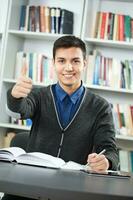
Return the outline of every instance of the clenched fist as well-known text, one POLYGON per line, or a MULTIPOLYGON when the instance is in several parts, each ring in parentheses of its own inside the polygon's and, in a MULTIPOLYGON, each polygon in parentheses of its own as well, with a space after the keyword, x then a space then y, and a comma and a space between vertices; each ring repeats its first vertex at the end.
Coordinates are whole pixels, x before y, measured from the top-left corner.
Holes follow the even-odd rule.
POLYGON ((28 77, 26 77, 27 68, 25 64, 22 68, 20 76, 17 81, 17 82, 12 89, 11 94, 12 96, 16 98, 27 97, 27 96, 30 92, 32 88, 32 79, 28 77))

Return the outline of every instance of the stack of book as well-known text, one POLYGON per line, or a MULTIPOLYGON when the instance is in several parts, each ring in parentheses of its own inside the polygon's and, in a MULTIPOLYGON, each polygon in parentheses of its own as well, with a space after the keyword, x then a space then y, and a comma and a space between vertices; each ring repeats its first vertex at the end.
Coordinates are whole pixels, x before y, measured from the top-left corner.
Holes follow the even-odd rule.
POLYGON ((120 166, 120 170, 123 171, 132 172, 133 174, 133 151, 129 151, 122 149, 120 149, 119 152, 119 156, 120 166))
POLYGON ((32 123, 32 120, 30 119, 23 119, 25 120, 18 119, 11 117, 10 120, 11 125, 12 124, 16 124, 22 126, 26 126, 31 127, 32 123))
POLYGON ((55 75, 54 68, 52 64, 52 60, 53 59, 49 58, 43 54, 39 53, 34 53, 19 51, 21 52, 17 52, 16 59, 16 63, 14 75, 14 78, 17 79, 20 75, 21 70, 22 66, 26 65, 27 69, 27 76, 31 78, 33 81, 34 82, 42 83, 46 84, 50 84, 54 82, 55 80, 55 75))
POLYGON ((94 21, 95 19, 94 26, 92 33, 92 37, 94 37, 100 39, 114 40, 132 42, 133 40, 133 19, 132 17, 128 15, 118 14, 110 12, 102 12, 98 11, 96 15, 94 21))
POLYGON ((74 13, 68 10, 59 8, 60 7, 51 7, 40 5, 41 6, 29 5, 23 5, 21 6, 20 21, 19 26, 19 30, 25 31, 42 32, 50 33, 69 34, 73 34, 74 13))
POLYGON ((126 60, 122 61, 118 59, 114 58, 104 57, 106 56, 101 55, 101 53, 96 50, 94 50, 93 53, 88 56, 88 65, 85 80, 88 85, 94 84, 95 85, 111 87, 111 88, 118 89, 122 88, 129 89, 133 90, 133 60, 126 60))
POLYGON ((115 126, 116 126, 117 134, 132 136, 133 136, 133 105, 121 104, 113 104, 113 111, 115 126))

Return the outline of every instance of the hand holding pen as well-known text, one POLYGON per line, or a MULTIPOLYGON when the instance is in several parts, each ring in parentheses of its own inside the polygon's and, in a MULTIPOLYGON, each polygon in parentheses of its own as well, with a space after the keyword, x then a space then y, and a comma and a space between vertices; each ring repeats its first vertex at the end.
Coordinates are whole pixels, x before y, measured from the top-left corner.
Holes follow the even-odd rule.
POLYGON ((105 149, 103 150, 99 153, 100 154, 94 153, 88 155, 87 164, 91 170, 99 172, 102 171, 106 171, 109 167, 109 162, 105 155, 104 154, 105 150, 106 151, 105 149))

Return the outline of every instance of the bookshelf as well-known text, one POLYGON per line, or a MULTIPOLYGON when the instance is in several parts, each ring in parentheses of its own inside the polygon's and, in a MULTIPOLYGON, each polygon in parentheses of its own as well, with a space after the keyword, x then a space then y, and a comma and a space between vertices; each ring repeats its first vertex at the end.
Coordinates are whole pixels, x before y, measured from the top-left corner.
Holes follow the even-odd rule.
MULTIPOLYGON (((133 1, 131 0, 124 1, 124 0, 94 0, 92 1, 90 0, 86 1, 84 16, 82 34, 82 38, 85 41, 89 51, 96 49, 101 52, 104 56, 117 58, 121 60, 126 59, 133 59, 132 53, 133 43, 133 42, 129 42, 123 41, 102 39, 94 38, 92 32, 92 30, 95 25, 96 14, 98 11, 105 12, 111 12, 120 14, 129 15, 133 18, 132 9, 131 9, 133 5, 133 1), (88 17, 89 14, 89 19, 88 17)), ((106 98, 112 103, 122 103, 126 102, 128 104, 132 104, 133 94, 133 90, 124 88, 116 89, 105 86, 93 85, 88 85, 91 89, 95 91, 96 93, 101 94, 106 98)))
MULTIPOLYGON (((0 134, 2 139, 8 130, 14 131, 12 130, 21 131, 26 130, 30 130, 30 128, 25 126, 20 126, 15 124, 11 124, 9 117, 6 113, 6 94, 8 89, 15 84, 16 80, 14 79, 14 75, 16 59, 16 55, 18 51, 42 53, 48 57, 52 58, 52 50, 53 42, 64 34, 55 33, 35 32, 29 31, 19 30, 20 19, 21 7, 22 5, 29 6, 33 5, 37 7, 43 5, 50 7, 59 7, 62 9, 66 9, 74 13, 74 17, 73 34, 79 37, 81 37, 84 3, 85 0, 77 0, 75 5, 75 1, 72 1, 71 4, 66 0, 23 0, 9 0, 7 8, 8 8, 8 14, 6 22, 6 34, 5 41, 4 46, 5 44, 5 50, 2 62, 3 62, 2 71, 1 78, 2 76, 1 86, 0 109, 2 113, 0 117, 0 134), (78 27, 76 21, 78 18, 78 27)), ((35 87, 39 87, 44 85, 44 83, 33 82, 35 87)), ((2 32, 0 29, 0 42, 2 37, 2 32)), ((1 142, 0 146, 2 146, 1 142)))
MULTIPOLYGON (((118 15, 129 15, 132 19, 133 17, 132 9, 133 4, 132 0, 97 0, 88 0, 86 2, 83 21, 82 38, 86 43, 89 52, 93 51, 95 49, 99 51, 102 55, 109 58, 109 57, 123 61, 125 59, 129 60, 133 60, 132 50, 133 48, 133 42, 131 41, 120 41, 117 39, 113 40, 109 40, 107 37, 108 35, 104 35, 104 39, 103 39, 101 35, 103 30, 102 29, 104 26, 104 34, 109 30, 107 29, 106 31, 106 19, 105 22, 105 26, 101 24, 101 30, 99 31, 100 24, 99 26, 97 16, 98 15, 100 19, 100 17, 101 13, 114 13, 118 15), (99 16, 97 12, 100 12, 99 16), (96 19, 97 21, 97 27, 96 24, 96 19), (100 32, 100 37, 98 34, 100 32)), ((122 88, 118 89, 109 87, 108 86, 98 85, 89 84, 88 87, 96 93, 103 96, 104 97, 110 102, 113 104, 117 103, 120 104, 126 104, 133 105, 133 89, 128 89, 122 88)), ((125 154, 130 157, 129 153, 127 154, 128 151, 133 151, 133 137, 128 135, 123 135, 119 134, 121 135, 116 135, 116 141, 118 145, 119 148, 125 150, 125 154)), ((131 159, 132 158, 124 159, 127 160, 131 163, 132 163, 131 159)), ((104 14, 102 14, 102 17, 103 17, 104 14)), ((131 166, 130 169, 128 170, 131 170, 131 166)), ((122 161, 125 162, 124 160, 122 161)))
MULTIPOLYGON (((0 13, 0 94, 1 96, 2 84, 2 80, 3 76, 2 78, 3 66, 3 59, 2 59, 4 55, 5 51, 5 44, 6 30, 7 14, 8 9, 8 5, 9 1, 7 0, 1 0, 0 13)), ((3 135, 3 131, 0 135, 0 145, 4 144, 2 143, 3 139, 2 141, 3 135)))
POLYGON ((1 2, 2 6, 0 8, 0 25, 1 23, 0 30, 0 79, 1 81, 2 66, 2 59, 4 48, 4 43, 6 31, 6 24, 7 14, 8 4, 8 0, 2 0, 1 2))
MULTIPOLYGON (((121 13, 127 15, 133 16, 132 12, 133 0, 77 0, 75 5, 75 1, 68 2, 68 0, 11 0, 2 0, 1 4, 0 13, 0 70, 0 109, 1 113, 0 118, 0 146, 2 146, 2 139, 5 134, 8 130, 15 130, 19 131, 26 130, 30 130, 30 128, 25 126, 21 126, 14 124, 10 124, 9 117, 6 113, 6 92, 16 81, 14 78, 14 74, 16 58, 16 53, 19 51, 30 52, 43 53, 51 58, 52 56, 52 46, 54 41, 58 38, 64 34, 52 33, 39 32, 25 31, 19 30, 20 17, 21 7, 23 5, 36 5, 34 6, 45 5, 51 7, 59 7, 64 8, 73 12, 74 14, 74 28, 73 34, 77 36, 82 38, 85 42, 88 48, 88 52, 96 48, 97 50, 101 52, 104 56, 117 58, 121 60, 124 59, 133 59, 132 51, 133 49, 133 42, 100 39, 92 37, 92 31, 95 23, 95 19, 97 11, 104 11, 108 12, 121 13), (78 20, 78 26, 77 23, 77 18, 78 20)), ((112 103, 125 103, 133 105, 132 101, 133 97, 133 90, 121 88, 122 89, 116 89, 105 86, 101 86, 89 84, 88 87, 96 93, 106 98, 112 103)), ((128 150, 133 150, 133 137, 129 136, 117 135, 116 139, 119 146, 128 150)), ((44 83, 33 82, 35 87, 40 87, 44 85, 44 83)))

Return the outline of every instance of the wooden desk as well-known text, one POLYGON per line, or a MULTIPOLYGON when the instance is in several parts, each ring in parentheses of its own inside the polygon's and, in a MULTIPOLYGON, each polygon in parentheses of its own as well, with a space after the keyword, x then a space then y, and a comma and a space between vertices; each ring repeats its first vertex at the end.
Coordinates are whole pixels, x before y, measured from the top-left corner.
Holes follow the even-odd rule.
POLYGON ((77 171, 67 171, 51 169, 45 168, 22 165, 0 162, 0 192, 29 197, 37 199, 42 198, 53 200, 112 200, 128 200, 133 199, 133 178, 127 179, 113 178, 105 177, 101 177, 89 175, 83 172, 77 171))

